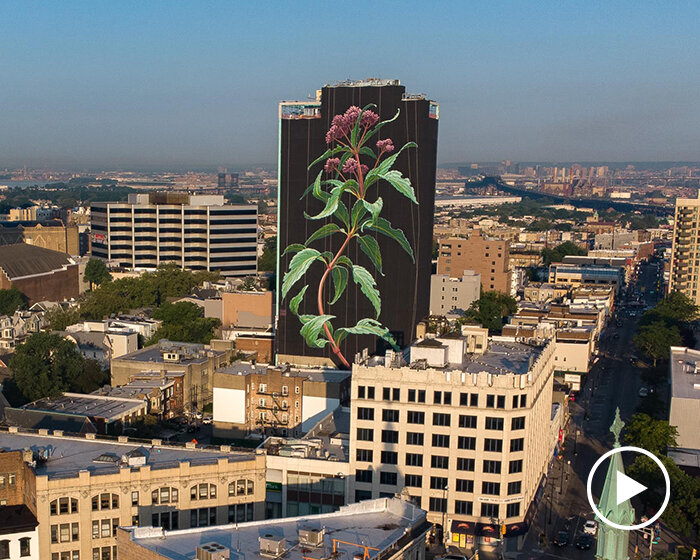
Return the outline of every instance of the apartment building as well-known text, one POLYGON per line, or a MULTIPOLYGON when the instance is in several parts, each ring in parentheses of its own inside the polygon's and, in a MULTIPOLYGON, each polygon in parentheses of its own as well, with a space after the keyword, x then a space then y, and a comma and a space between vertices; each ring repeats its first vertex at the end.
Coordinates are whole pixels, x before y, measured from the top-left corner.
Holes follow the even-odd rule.
POLYGON ((93 203, 91 207, 92 254, 119 267, 141 270, 153 269, 163 263, 173 263, 184 269, 197 270, 219 270, 224 277, 255 275, 257 271, 257 206, 248 204, 226 204, 223 195, 195 195, 169 192, 165 193, 130 194, 126 203, 93 203))
POLYGON ((475 329, 467 335, 421 339, 411 346, 407 357, 390 353, 385 357, 374 357, 353 366, 350 447, 350 469, 354 476, 354 497, 356 501, 403 493, 428 511, 428 521, 444 526, 452 541, 469 548, 478 545, 489 546, 505 526, 506 550, 513 550, 521 544, 540 495, 552 450, 549 429, 551 418, 554 363, 554 344, 539 346, 497 341, 488 338, 485 329, 475 329))
POLYGON ((617 295, 625 284, 625 275, 624 268, 620 267, 600 264, 552 263, 549 268, 549 275, 548 282, 557 286, 571 286, 575 288, 583 286, 605 286, 613 288, 617 295))
POLYGON ((700 247, 697 243, 700 235, 700 190, 696 199, 677 198, 676 203, 673 237, 668 288, 669 292, 678 291, 685 294, 697 304, 700 303, 700 271, 699 267, 700 257, 700 247))
MULTIPOLYGON (((36 518, 39 522, 38 541, 42 559, 61 560, 114 560, 117 556, 116 532, 119 526, 154 526, 169 530, 202 527, 262 519, 264 515, 265 479, 265 457, 251 453, 234 453, 226 446, 207 450, 201 449, 164 446, 157 440, 148 445, 129 443, 127 438, 103 441, 90 434, 84 438, 64 436, 62 431, 23 433, 12 430, 0 433, 0 446, 6 450, 19 452, 28 466, 35 495, 36 518)), ((120 553, 119 558, 132 558, 127 554, 120 553)))
POLYGON ((487 238, 480 231, 476 230, 466 238, 447 238, 439 241, 439 247, 437 271, 437 275, 447 275, 454 278, 459 278, 463 276, 465 270, 471 270, 480 275, 481 285, 484 291, 498 291, 509 294, 512 290, 512 273, 509 255, 510 245, 509 240, 487 238))
POLYGON ((480 295, 481 280, 479 274, 469 270, 464 272, 460 278, 454 278, 448 275, 442 275, 436 274, 431 276, 430 311, 431 315, 445 315, 449 313, 454 313, 467 310, 471 305, 471 303, 479 299, 480 295))

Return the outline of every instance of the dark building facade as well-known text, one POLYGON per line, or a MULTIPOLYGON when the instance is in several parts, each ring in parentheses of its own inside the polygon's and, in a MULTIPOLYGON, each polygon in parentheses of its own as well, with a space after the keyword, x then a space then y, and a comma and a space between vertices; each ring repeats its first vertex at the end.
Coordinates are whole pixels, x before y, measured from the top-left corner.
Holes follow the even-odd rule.
MULTIPOLYGON (((376 139, 391 138, 397 149, 409 141, 415 142, 419 148, 404 150, 393 167, 410 179, 418 201, 416 206, 383 180, 377 189, 384 202, 382 216, 404 232, 414 251, 415 262, 391 239, 375 234, 382 253, 384 276, 374 274, 382 300, 382 310, 379 320, 391 330, 400 345, 409 344, 414 335, 415 324, 429 313, 429 302, 439 106, 422 95, 408 95, 397 80, 369 80, 322 87, 315 102, 284 102, 280 104, 280 137, 278 207, 278 270, 276 352, 282 359, 292 356, 332 356, 329 348, 318 350, 309 348, 299 333, 300 321, 288 309, 289 300, 297 290, 282 301, 279 288, 283 274, 288 268, 291 255, 279 256, 291 243, 302 243, 324 222, 305 220, 304 213, 317 214, 323 207, 319 201, 310 196, 300 199, 308 185, 312 183, 323 164, 308 169, 309 164, 326 150, 325 135, 334 116, 354 105, 361 107, 373 103, 381 120, 391 119, 400 110, 399 118, 384 127, 376 139)), ((351 278, 345 294, 332 308, 331 313, 337 316, 334 326, 352 326, 361 318, 375 316, 371 305, 351 278)), ((381 351, 386 347, 371 336, 350 336, 341 346, 344 355, 351 363, 356 353, 368 348, 370 352, 381 351)), ((323 269, 313 266, 299 286, 310 284, 301 313, 317 313, 314 293, 323 269)), ((341 242, 339 236, 330 236, 312 245, 320 251, 337 250, 341 242)), ((353 243, 349 257, 373 272, 371 261, 353 243)))

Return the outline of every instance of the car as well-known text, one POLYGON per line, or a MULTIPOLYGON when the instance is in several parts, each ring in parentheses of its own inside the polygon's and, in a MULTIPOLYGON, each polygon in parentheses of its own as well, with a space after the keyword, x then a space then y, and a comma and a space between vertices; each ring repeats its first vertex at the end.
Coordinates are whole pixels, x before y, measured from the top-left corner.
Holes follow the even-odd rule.
POLYGON ((593 539, 591 535, 586 533, 579 535, 575 543, 576 548, 583 550, 589 550, 593 543, 593 539))
POLYGON ((649 392, 647 388, 645 387, 641 387, 643 388, 640 388, 638 393, 639 397, 644 398, 645 398, 648 396, 649 392))
POLYGON ((213 420, 214 419, 210 416, 204 416, 202 420, 202 423, 206 425, 211 424, 212 424, 213 420))
POLYGON ((583 529, 584 534, 595 536, 597 532, 597 529, 598 525, 596 521, 592 520, 589 520, 584 524, 583 529))
POLYGON ((552 542, 557 546, 564 547, 568 546, 569 542, 569 535, 567 531, 559 531, 557 535, 552 542))

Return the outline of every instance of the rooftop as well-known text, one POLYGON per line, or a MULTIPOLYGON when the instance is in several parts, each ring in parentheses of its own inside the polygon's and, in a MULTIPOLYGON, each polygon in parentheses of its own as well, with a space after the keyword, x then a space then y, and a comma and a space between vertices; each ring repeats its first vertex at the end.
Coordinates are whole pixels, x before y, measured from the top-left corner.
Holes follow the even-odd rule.
POLYGON ((62 269, 74 263, 67 254, 23 243, 0 246, 0 267, 10 280, 31 276, 45 274, 62 269))
POLYGON ((22 504, 20 505, 4 506, 0 506, 0 535, 10 534, 18 532, 31 531, 38 526, 38 522, 36 518, 26 505, 22 504))
POLYGON ((144 400, 108 396, 71 393, 65 393, 61 397, 53 398, 44 398, 27 404, 22 407, 24 409, 42 411, 52 411, 91 417, 103 418, 108 421, 117 420, 132 412, 144 408, 144 400))
POLYGON ((46 457, 46 461, 38 460, 34 469, 37 475, 46 475, 50 478, 70 478, 77 477, 80 470, 86 470, 93 474, 112 474, 118 472, 120 466, 117 461, 94 461, 102 456, 121 458, 138 451, 146 455, 146 464, 153 469, 174 467, 183 462, 188 462, 193 465, 200 464, 214 464, 221 458, 231 461, 251 460, 253 453, 232 452, 220 449, 191 449, 173 446, 133 443, 121 443, 99 439, 89 439, 60 435, 39 435, 39 434, 0 432, 0 450, 12 451, 28 449, 34 452, 35 458, 46 457))
POLYGON ((334 383, 340 382, 351 376, 351 372, 347 370, 340 370, 321 368, 305 368, 293 367, 285 365, 281 366, 272 366, 268 364, 262 364, 247 362, 236 362, 228 366, 217 370, 217 373, 235 375, 267 374, 269 370, 282 370, 291 377, 302 377, 311 381, 317 382, 334 383))
POLYGON ((671 392, 672 398, 693 399, 700 399, 700 350, 696 350, 683 347, 671 347, 671 358, 670 362, 671 374, 671 392))
POLYGON ((178 363, 204 363, 212 356, 222 355, 225 352, 214 350, 202 344, 178 342, 174 342, 162 339, 159 343, 121 356, 114 360, 119 360, 139 362, 178 363), (179 360, 175 362, 170 360, 166 361, 163 357, 163 352, 176 353, 180 356, 179 360))
POLYGON ((206 544, 215 543, 231 551, 244 551, 246 560, 262 560, 276 557, 275 553, 261 554, 261 544, 267 541, 277 543, 282 539, 283 555, 288 560, 301 560, 310 556, 315 557, 333 549, 332 538, 360 545, 338 544, 342 555, 351 559, 355 553, 363 552, 362 544, 379 550, 368 549, 369 558, 374 559, 395 544, 402 546, 423 537, 428 528, 424 511, 409 503, 395 498, 382 498, 341 507, 337 512, 310 516, 268 520, 232 525, 223 525, 174 531, 164 531, 160 528, 146 527, 133 527, 128 529, 133 542, 170 560, 190 560, 196 557, 196 549, 206 544), (300 542, 299 529, 325 529, 323 536, 323 546, 314 551, 307 550, 311 545, 300 542))

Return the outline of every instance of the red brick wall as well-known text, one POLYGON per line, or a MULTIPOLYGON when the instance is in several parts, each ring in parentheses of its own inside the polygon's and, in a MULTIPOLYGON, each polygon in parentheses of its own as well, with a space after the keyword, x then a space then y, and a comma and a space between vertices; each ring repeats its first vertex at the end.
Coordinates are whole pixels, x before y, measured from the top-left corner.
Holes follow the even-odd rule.
POLYGON ((69 265, 66 270, 57 271, 53 273, 17 280, 13 282, 9 282, 4 274, 0 274, 0 288, 5 289, 14 286, 28 297, 30 306, 39 301, 61 301, 65 299, 76 298, 79 294, 79 277, 78 264, 74 265, 69 265))

